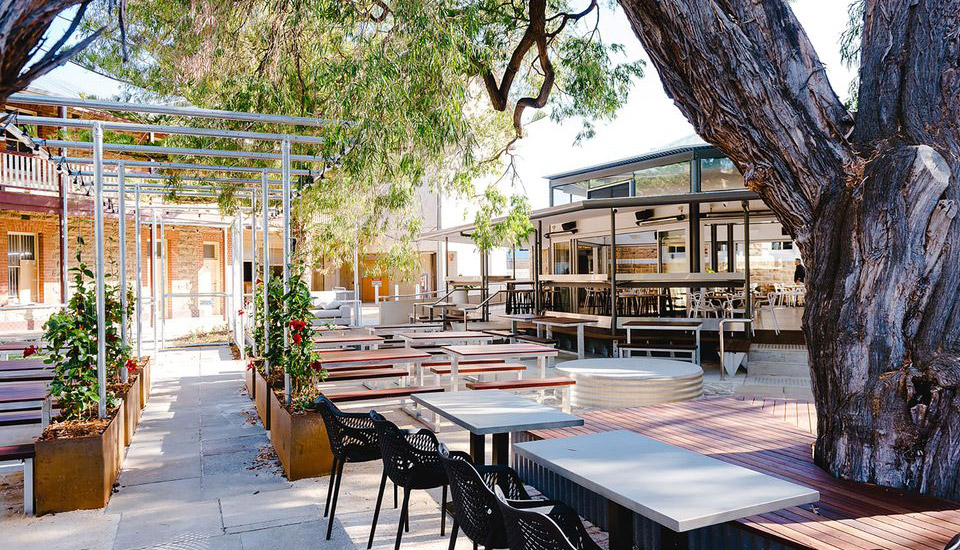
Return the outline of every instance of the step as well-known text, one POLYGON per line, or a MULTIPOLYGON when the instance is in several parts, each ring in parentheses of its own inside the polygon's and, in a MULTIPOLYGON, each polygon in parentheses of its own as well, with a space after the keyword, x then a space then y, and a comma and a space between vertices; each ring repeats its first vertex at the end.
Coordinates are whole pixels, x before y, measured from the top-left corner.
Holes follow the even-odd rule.
POLYGON ((734 395, 741 396, 795 399, 809 401, 813 401, 813 396, 810 379, 805 377, 779 376, 759 376, 749 375, 743 384, 735 389, 734 395))
POLYGON ((807 364, 809 361, 808 353, 805 346, 781 344, 752 344, 749 354, 749 361, 774 362, 799 363, 807 364))
POLYGON ((774 376, 797 377, 810 379, 810 369, 809 365, 802 363, 772 362, 768 361, 747 360, 747 371, 752 376, 774 376))

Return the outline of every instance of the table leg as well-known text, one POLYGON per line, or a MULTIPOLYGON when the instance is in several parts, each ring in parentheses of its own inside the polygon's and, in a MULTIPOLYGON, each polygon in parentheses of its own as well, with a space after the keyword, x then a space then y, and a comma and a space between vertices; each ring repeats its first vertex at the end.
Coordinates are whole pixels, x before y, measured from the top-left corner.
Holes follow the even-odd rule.
POLYGON ((458 391, 459 379, 459 360, 457 356, 451 356, 451 391, 458 391))
POLYGON ((509 433, 496 433, 492 435, 492 456, 492 463, 499 465, 509 465, 509 447, 510 449, 509 433))
POLYGON ((537 360, 539 372, 539 378, 546 378, 546 372, 547 356, 538 356, 537 360))
POLYGON ((687 550, 689 547, 689 536, 687 532, 679 533, 664 526, 660 526, 661 541, 660 550, 687 550))
POLYGON ((470 456, 475 464, 484 464, 485 460, 485 435, 470 433, 470 456))
POLYGON ((577 328, 577 355, 578 359, 584 359, 585 355, 585 330, 584 325, 578 323, 577 328))
POLYGON ((634 546, 634 521, 633 512, 619 504, 612 501, 608 501, 608 516, 609 550, 633 550, 634 546))
POLYGON ((701 365, 700 339, 700 329, 695 330, 696 358, 696 364, 701 365))

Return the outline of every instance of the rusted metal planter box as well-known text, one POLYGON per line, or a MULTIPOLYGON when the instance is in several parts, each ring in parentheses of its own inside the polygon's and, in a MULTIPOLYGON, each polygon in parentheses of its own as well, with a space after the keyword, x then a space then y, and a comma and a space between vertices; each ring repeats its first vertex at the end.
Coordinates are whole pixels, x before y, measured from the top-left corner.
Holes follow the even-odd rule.
POLYGON ((264 426, 264 429, 269 431, 271 428, 271 408, 268 398, 270 393, 266 380, 259 371, 255 371, 254 376, 255 398, 256 409, 259 417, 264 426))
POLYGON ((125 446, 129 446, 131 442, 139 422, 142 410, 141 403, 141 389, 142 377, 138 374, 132 380, 132 384, 123 397, 123 422, 124 426, 123 435, 123 442, 125 446))
POLYGON ((270 390, 271 412, 271 440, 288 479, 292 481, 300 479, 329 475, 332 469, 333 459, 324 423, 320 414, 312 411, 301 413, 291 414, 283 407, 274 392, 270 390))
POLYGON ((106 507, 112 492, 113 485, 119 474, 123 447, 125 406, 122 402, 105 431, 98 436, 37 441, 35 447, 34 489, 37 515, 83 509, 94 509, 106 507))
POLYGON ((244 376, 245 386, 248 394, 253 401, 256 396, 256 392, 255 373, 262 363, 262 359, 256 358, 252 358, 248 364, 254 365, 254 368, 246 368, 244 376))
POLYGON ((152 372, 151 364, 149 356, 144 356, 139 359, 140 396, 140 405, 141 409, 146 406, 147 401, 150 395, 152 380, 151 376, 152 372))

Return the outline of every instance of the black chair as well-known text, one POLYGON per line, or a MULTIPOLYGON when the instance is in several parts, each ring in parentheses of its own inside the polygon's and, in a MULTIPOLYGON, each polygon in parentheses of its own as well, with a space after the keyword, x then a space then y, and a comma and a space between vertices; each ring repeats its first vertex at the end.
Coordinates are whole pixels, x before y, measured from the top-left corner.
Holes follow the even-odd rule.
POLYGON ((578 518, 576 518, 578 529, 571 530, 571 526, 566 524, 566 517, 560 517, 561 522, 556 522, 555 518, 537 511, 518 508, 516 501, 508 501, 499 487, 495 487, 494 492, 504 523, 509 550, 600 550, 599 546, 589 537, 578 518), (568 533, 575 533, 576 539, 568 538, 568 533))
POLYGON ((946 546, 944 550, 960 550, 960 534, 956 534, 946 546))
POLYGON ((383 473, 367 548, 372 548, 376 528, 387 478, 403 489, 403 498, 395 545, 395 550, 399 550, 403 532, 409 530, 409 500, 412 490, 442 488, 441 516, 441 536, 445 535, 445 515, 442 511, 446 506, 447 494, 447 477, 439 458, 438 451, 439 443, 434 433, 426 429, 421 429, 417 431, 401 429, 376 412, 371 410, 370 417, 377 432, 383 464, 383 473))
MULTIPOLYGON (((381 459, 381 452, 373 422, 368 413, 344 413, 331 401, 323 396, 316 398, 315 405, 324 422, 334 461, 329 483, 324 516, 329 517, 326 538, 330 540, 344 466, 347 463, 357 463, 373 461, 381 459)), ((394 495, 396 507, 396 485, 394 495)))
POLYGON ((564 504, 554 501, 532 500, 518 474, 507 465, 473 465, 468 454, 455 451, 451 452, 441 443, 439 453, 449 479, 452 499, 452 514, 454 518, 449 549, 454 550, 459 528, 474 542, 474 548, 481 545, 486 549, 504 549, 509 547, 503 521, 493 489, 498 488, 515 507, 550 509, 546 514, 564 528, 571 540, 584 541, 577 546, 582 550, 595 549, 590 538, 575 512, 564 504))

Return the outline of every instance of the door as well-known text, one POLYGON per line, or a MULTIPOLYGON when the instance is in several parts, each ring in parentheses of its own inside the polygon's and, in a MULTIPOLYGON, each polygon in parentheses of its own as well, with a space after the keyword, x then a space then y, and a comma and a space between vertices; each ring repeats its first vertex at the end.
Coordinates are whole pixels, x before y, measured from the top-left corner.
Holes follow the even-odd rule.
POLYGON ((9 301, 21 304, 28 304, 37 301, 39 297, 38 288, 38 277, 36 257, 36 235, 21 233, 8 233, 8 291, 9 301))
POLYGON ((198 274, 198 291, 201 295, 198 300, 199 304, 199 313, 201 317, 207 317, 222 314, 222 298, 209 296, 212 293, 222 292, 222 275, 220 263, 220 243, 214 242, 204 242, 202 264, 198 274))
POLYGON ((390 295, 389 287, 390 288, 389 278, 385 276, 373 277, 368 274, 372 269, 376 262, 376 258, 368 258, 363 259, 362 263, 361 280, 361 300, 366 303, 372 303, 375 297, 374 282, 379 280, 380 284, 379 296, 390 295))

